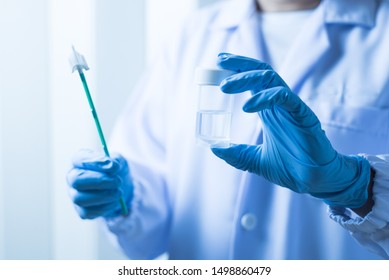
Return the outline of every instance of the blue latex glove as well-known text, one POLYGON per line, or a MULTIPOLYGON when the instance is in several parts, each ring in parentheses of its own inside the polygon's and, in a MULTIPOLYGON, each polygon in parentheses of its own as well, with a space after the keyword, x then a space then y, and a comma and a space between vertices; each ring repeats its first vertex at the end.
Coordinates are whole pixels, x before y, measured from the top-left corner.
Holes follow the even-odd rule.
POLYGON ((233 94, 250 90, 253 95, 242 108, 246 112, 257 112, 263 124, 263 143, 259 145, 233 145, 227 148, 212 148, 212 152, 236 168, 258 174, 270 181, 299 193, 308 193, 323 200, 330 205, 354 208, 362 206, 367 201, 370 176, 370 166, 367 160, 359 156, 348 156, 342 155, 335 151, 325 134, 317 117, 311 110, 297 95, 293 94, 287 85, 280 77, 268 64, 249 58, 224 53, 219 55, 219 66, 225 69, 240 72, 225 79, 221 84, 221 90, 226 93, 233 94))
POLYGON ((70 187, 69 192, 77 211, 81 218, 86 219, 93 219, 99 217, 109 218, 121 215, 120 197, 123 195, 124 200, 128 206, 133 198, 133 187, 127 162, 121 155, 113 155, 109 158, 102 154, 87 150, 82 150, 76 154, 73 160, 73 168, 67 173, 67 180, 70 187))

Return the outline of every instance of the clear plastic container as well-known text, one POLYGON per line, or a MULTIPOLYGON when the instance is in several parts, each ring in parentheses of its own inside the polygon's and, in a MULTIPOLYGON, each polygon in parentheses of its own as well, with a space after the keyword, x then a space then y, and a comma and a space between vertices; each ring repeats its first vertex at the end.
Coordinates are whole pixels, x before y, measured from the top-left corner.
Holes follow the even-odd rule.
POLYGON ((232 115, 233 95, 223 93, 220 89, 219 85, 225 78, 235 73, 232 71, 220 69, 212 69, 198 68, 196 71, 196 82, 198 85, 198 104, 196 130, 196 137, 199 144, 216 147, 226 147, 230 145, 230 134, 232 115))

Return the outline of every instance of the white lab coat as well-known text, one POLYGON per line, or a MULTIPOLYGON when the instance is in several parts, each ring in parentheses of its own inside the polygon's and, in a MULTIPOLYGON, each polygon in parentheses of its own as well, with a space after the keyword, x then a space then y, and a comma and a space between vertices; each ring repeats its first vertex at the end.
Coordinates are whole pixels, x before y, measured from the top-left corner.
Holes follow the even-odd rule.
MULTIPOLYGON (((129 258, 150 259, 167 252, 170 259, 370 259, 388 257, 389 183, 388 162, 372 155, 389 154, 389 2, 365 0, 324 0, 313 13, 289 52, 279 72, 294 92, 300 96, 317 114, 328 137, 339 152, 345 154, 367 153, 371 164, 379 164, 374 187, 376 204, 371 214, 364 219, 352 217, 345 209, 331 209, 329 219, 327 206, 320 200, 273 185, 258 176, 235 169, 213 155, 209 148, 196 145, 194 136, 197 98, 194 71, 197 66, 214 66, 218 53, 229 52, 268 61, 253 0, 223 1, 199 13, 188 21, 178 38, 170 41, 165 51, 155 60, 132 95, 129 103, 114 130, 111 147, 128 159, 135 184, 135 197, 131 205, 131 216, 107 220, 108 227, 129 258), (373 249, 378 255, 368 251, 373 249)), ((236 143, 261 143, 261 124, 257 115, 244 113, 241 107, 248 94, 236 96, 232 127, 232 141, 236 143)))

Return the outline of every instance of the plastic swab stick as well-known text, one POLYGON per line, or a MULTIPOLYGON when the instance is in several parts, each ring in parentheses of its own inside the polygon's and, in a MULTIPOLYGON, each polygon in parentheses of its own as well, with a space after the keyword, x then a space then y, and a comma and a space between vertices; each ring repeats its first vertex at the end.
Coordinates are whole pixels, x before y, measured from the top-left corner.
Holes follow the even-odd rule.
MULTIPOLYGON (((107 157, 111 157, 110 156, 107 145, 105 139, 98 117, 91 95, 88 86, 85 76, 83 72, 85 70, 89 70, 87 63, 83 55, 82 55, 75 50, 74 46, 72 46, 72 54, 69 60, 72 70, 71 72, 78 71, 81 80, 85 91, 86 95, 95 123, 98 133, 104 152, 107 157)), ((128 209, 122 196, 120 199, 120 203, 123 217, 128 215, 128 209)))

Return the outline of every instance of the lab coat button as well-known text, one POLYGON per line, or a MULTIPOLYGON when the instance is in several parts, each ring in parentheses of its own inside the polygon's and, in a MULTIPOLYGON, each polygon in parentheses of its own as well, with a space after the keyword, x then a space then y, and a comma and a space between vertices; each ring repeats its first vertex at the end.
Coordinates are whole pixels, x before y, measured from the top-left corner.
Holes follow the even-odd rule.
POLYGON ((246 213, 248 214, 243 215, 241 219, 241 225, 244 229, 249 231, 254 229, 255 228, 257 223, 257 219, 255 215, 250 213, 246 213))

